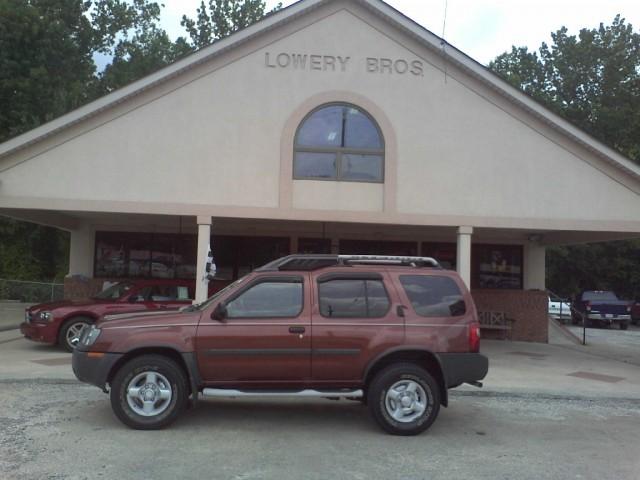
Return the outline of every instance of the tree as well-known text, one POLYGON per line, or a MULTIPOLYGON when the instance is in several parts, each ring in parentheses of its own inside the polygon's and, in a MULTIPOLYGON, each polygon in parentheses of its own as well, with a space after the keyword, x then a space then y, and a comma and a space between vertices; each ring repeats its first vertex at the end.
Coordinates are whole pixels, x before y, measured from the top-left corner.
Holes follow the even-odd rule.
MULTIPOLYGON (((633 27, 618 15, 610 26, 601 25, 596 29, 581 29, 577 37, 570 35, 565 27, 552 34, 553 45, 542 44, 538 52, 531 52, 525 47, 512 47, 511 52, 504 53, 491 62, 489 67, 514 86, 522 90, 552 110, 640 164, 640 34, 633 32, 633 27)), ((547 248, 547 285, 554 292, 564 296, 570 296, 583 289, 613 290, 627 298, 640 298, 640 240, 547 248)))
MULTIPOLYGON (((266 3, 262 0, 209 0, 208 9, 203 0, 197 11, 197 16, 195 21, 183 14, 181 25, 185 27, 191 39, 192 45, 196 48, 201 48, 229 35, 259 20, 265 16, 266 3)), ((272 13, 282 8, 282 4, 280 3, 266 14, 272 13)))
POLYGON ((53 119, 95 98, 100 94, 93 57, 95 53, 113 54, 117 46, 127 41, 131 30, 140 31, 139 27, 150 24, 159 14, 159 5, 145 0, 135 0, 131 3, 123 0, 99 0, 94 2, 78 0, 0 0, 0 103, 3 107, 0 111, 0 142, 53 119))
POLYGON ((608 27, 602 24, 597 28, 580 30, 578 36, 568 34, 567 28, 563 27, 551 35, 554 43, 550 46, 543 42, 537 53, 531 52, 525 47, 513 47, 511 52, 504 53, 491 62, 489 67, 513 85, 521 89, 576 125, 640 164, 640 33, 633 32, 633 27, 618 15, 608 27))

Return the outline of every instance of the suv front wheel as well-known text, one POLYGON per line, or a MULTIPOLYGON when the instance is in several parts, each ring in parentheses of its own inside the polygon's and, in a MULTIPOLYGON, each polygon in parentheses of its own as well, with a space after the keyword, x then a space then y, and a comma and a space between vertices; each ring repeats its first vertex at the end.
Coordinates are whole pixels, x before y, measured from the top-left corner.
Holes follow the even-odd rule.
POLYGON ((169 358, 159 355, 144 355, 135 358, 124 364, 117 372, 111 384, 110 398, 113 411, 120 420, 131 428, 145 430, 159 429, 171 424, 185 407, 187 400, 187 378, 181 367, 169 358))
POLYGON ((408 363, 402 363, 389 366, 378 373, 373 379, 368 389, 368 404, 372 415, 378 424, 389 433, 399 435, 417 435, 430 427, 438 415, 440 406, 440 395, 437 383, 427 371, 417 365, 408 363))

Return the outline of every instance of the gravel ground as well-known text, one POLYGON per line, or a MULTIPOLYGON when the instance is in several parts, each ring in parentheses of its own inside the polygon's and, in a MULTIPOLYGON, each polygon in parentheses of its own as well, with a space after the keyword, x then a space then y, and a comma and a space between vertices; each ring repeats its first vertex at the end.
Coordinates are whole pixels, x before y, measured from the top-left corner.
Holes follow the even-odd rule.
POLYGON ((231 479, 463 479, 640 479, 640 400, 504 394, 485 392, 453 392, 450 408, 442 410, 439 418, 426 435, 404 438, 385 435, 370 420, 366 409, 354 402, 321 400, 260 401, 232 400, 201 402, 196 409, 186 412, 173 426, 161 432, 142 432, 126 429, 112 414, 107 396, 97 389, 71 381, 1 381, 0 386, 0 479, 180 479, 184 478, 231 479))

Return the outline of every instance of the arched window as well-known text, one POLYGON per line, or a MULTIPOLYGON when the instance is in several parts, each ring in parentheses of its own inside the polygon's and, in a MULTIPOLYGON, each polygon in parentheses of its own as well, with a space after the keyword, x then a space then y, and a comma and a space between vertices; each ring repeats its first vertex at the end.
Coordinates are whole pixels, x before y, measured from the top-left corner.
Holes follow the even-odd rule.
POLYGON ((380 129, 369 114, 354 105, 341 103, 333 103, 319 107, 306 116, 299 126, 295 137, 293 179, 311 179, 370 182, 380 183, 384 181, 384 142, 380 129))

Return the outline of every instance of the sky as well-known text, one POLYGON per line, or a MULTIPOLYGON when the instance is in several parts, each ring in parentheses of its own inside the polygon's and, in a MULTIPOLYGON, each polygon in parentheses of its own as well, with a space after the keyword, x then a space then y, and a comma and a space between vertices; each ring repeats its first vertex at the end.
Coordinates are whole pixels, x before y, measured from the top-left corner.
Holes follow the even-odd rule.
MULTIPOLYGON (((637 31, 640 27, 640 0, 406 0, 386 0, 390 5, 437 35, 441 36, 445 25, 444 38, 451 44, 476 60, 486 65, 499 54, 510 50, 512 45, 526 46, 536 51, 543 41, 551 43, 550 33, 565 25, 571 33, 577 34, 582 27, 595 28, 602 22, 609 25, 619 12, 637 31)), ((173 39, 187 34, 179 24, 183 13, 194 19, 201 0, 163 0, 164 6, 161 21, 162 26, 173 39)), ((269 8, 277 4, 279 0, 266 0, 269 8)), ((296 2, 291 0, 281 0, 284 7, 296 2)))

